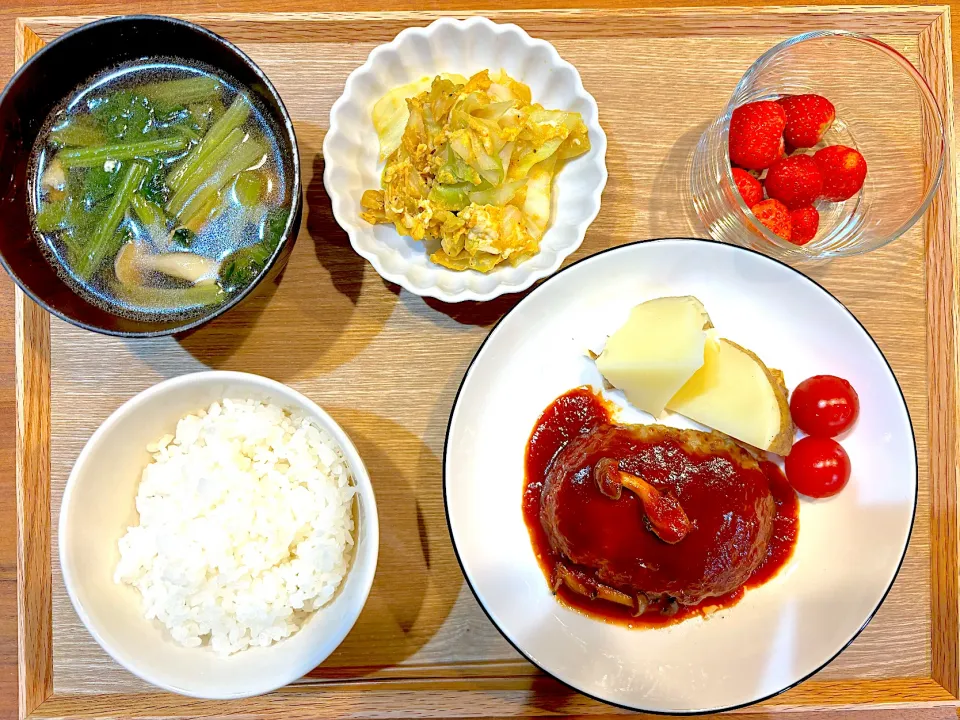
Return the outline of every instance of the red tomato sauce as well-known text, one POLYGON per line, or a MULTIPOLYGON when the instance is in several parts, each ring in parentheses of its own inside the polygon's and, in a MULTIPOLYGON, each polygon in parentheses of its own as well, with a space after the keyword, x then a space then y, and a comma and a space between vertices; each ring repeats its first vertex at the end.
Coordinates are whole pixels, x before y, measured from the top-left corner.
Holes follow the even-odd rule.
MULTIPOLYGON (((775 506, 773 530, 764 562, 757 568, 746 583, 732 593, 717 597, 711 597, 694 606, 683 606, 673 615, 663 615, 661 605, 652 602, 646 613, 639 617, 633 617, 631 608, 578 594, 561 584, 556 593, 562 604, 602 620, 632 627, 645 627, 670 625, 695 616, 704 616, 714 611, 735 605, 744 595, 746 590, 763 584, 776 575, 788 562, 795 548, 799 527, 799 504, 797 496, 776 464, 762 459, 760 467, 768 481, 775 506)), ((581 386, 559 397, 545 409, 535 426, 528 442, 525 463, 525 483, 522 500, 523 513, 535 554, 549 584, 553 566, 562 558, 553 551, 540 519, 541 499, 545 477, 554 459, 570 439, 589 429, 611 421, 610 406, 590 388, 581 386)))

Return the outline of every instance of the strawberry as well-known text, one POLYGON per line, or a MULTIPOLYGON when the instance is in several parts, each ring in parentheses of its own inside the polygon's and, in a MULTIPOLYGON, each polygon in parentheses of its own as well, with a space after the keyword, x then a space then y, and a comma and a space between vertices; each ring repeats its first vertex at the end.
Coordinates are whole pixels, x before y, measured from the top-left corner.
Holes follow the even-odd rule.
POLYGON ((836 114, 834 105, 824 97, 813 94, 804 94, 784 97, 778 101, 784 111, 786 119, 784 134, 786 144, 794 148, 809 148, 814 146, 818 143, 834 121, 836 114))
POLYGON ((790 211, 791 227, 791 233, 790 242, 799 245, 804 245, 815 237, 819 226, 819 214, 816 208, 812 206, 806 206, 790 211))
POLYGON ((765 169, 783 155, 783 132, 786 121, 784 111, 776 101, 761 101, 742 105, 734 110, 731 117, 729 132, 729 153, 732 164, 748 169, 765 169))
POLYGON ((784 239, 790 241, 792 233, 790 213, 783 203, 775 199, 767 199, 753 206, 752 211, 760 223, 767 227, 770 231, 784 239))
POLYGON ((748 208, 763 200, 763 188, 759 180, 752 175, 740 168, 733 168, 732 172, 736 187, 748 208))
POLYGON ((836 145, 823 148, 815 153, 813 157, 819 168, 823 179, 822 197, 828 200, 838 202, 846 200, 857 194, 863 185, 867 170, 867 166, 864 158, 857 150, 841 145, 836 145))
POLYGON ((823 189, 823 180, 819 166, 812 156, 801 154, 779 160, 770 167, 764 181, 764 185, 768 197, 779 200, 791 210, 810 205, 817 200, 823 189))
POLYGON ((756 169, 738 168, 734 164, 733 168, 739 169, 748 175, 762 182, 763 177, 766 172, 766 169, 756 169))

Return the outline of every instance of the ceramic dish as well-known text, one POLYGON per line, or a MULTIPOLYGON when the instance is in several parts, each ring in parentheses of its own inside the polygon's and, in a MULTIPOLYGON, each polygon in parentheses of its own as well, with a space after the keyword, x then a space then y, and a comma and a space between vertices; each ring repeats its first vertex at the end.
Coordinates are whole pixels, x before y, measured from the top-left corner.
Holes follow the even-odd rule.
POLYGON ((353 248, 371 263, 381 276, 416 294, 446 301, 488 300, 505 293, 521 291, 557 270, 565 258, 580 246, 587 228, 599 212, 601 195, 607 178, 605 163, 606 138, 600 126, 596 101, 584 88, 576 68, 562 59, 550 43, 533 38, 514 24, 497 24, 481 16, 463 21, 445 17, 424 28, 407 28, 392 42, 374 49, 366 63, 349 75, 342 95, 333 106, 323 148, 325 163, 324 182, 336 220, 348 234, 353 248), (589 132, 591 151, 570 161, 555 178, 551 222, 541 242, 539 254, 515 267, 501 267, 486 275, 475 271, 456 272, 431 263, 424 244, 399 235, 391 225, 370 225, 359 218, 362 191, 380 187, 379 143, 371 118, 372 106, 390 89, 443 71, 468 75, 484 69, 502 69, 531 88, 533 100, 549 108, 580 112, 589 132))
POLYGON ((204 28, 182 20, 157 16, 134 15, 108 18, 83 25, 44 46, 25 63, 7 85, 0 99, 0 201, 5 205, 4 221, 0 226, 0 263, 24 292, 47 311, 68 322, 99 333, 131 337, 161 336, 193 329, 229 311, 253 293, 256 287, 276 278, 285 265, 297 237, 302 215, 301 184, 298 147, 292 122, 274 86, 251 59, 230 42, 204 28), (45 255, 34 229, 28 195, 31 152, 49 114, 81 85, 107 69, 131 61, 170 56, 210 66, 253 92, 259 105, 274 121, 289 193, 284 202, 290 210, 278 248, 252 282, 222 304, 214 305, 200 315, 140 317, 118 315, 85 298, 64 281, 45 255))
MULTIPOLYGON (((444 458, 444 494, 451 535, 466 578, 486 613, 509 641, 532 662, 561 681, 590 696, 632 709, 668 713, 698 713, 744 706, 784 691, 822 668, 855 638, 881 605, 899 569, 910 537, 917 499, 917 458, 911 423, 899 386, 881 351, 855 317, 827 292, 794 269, 752 251, 708 241, 668 239, 618 247, 577 262, 538 288, 501 320, 477 353, 461 385, 450 419, 444 458), (825 502, 801 499, 799 537, 793 557, 780 573, 730 608, 660 629, 633 629, 597 621, 557 603, 536 560, 521 511, 525 446, 538 416, 558 395, 585 383, 600 389, 601 377, 585 349, 601 345, 634 305, 654 297, 691 294, 703 301, 716 327, 784 372, 787 388, 816 373, 836 373, 860 390, 861 419, 843 440, 854 470, 847 488, 825 502)), ((619 417, 626 422, 652 422, 651 416, 625 407, 619 417)), ((679 427, 698 427, 670 413, 662 422, 679 427)), ((618 391, 608 391, 607 398, 623 407, 626 401, 618 391)))
POLYGON ((244 373, 220 371, 196 373, 167 380, 139 394, 117 409, 95 432, 80 455, 67 482, 60 513, 59 532, 60 560, 65 586, 78 615, 94 638, 118 663, 145 680, 167 690, 196 697, 216 699, 239 698, 268 692, 299 678, 327 658, 352 628, 366 601, 376 569, 379 544, 378 514, 370 478, 353 444, 340 427, 322 409, 301 394, 275 381, 244 373), (144 620, 139 592, 130 586, 115 584, 112 577, 119 558, 117 541, 136 518, 134 500, 143 469, 151 459, 145 447, 173 429, 180 418, 225 397, 258 399, 297 411, 327 431, 342 450, 357 487, 356 540, 351 566, 333 600, 313 614, 294 635, 267 647, 250 648, 225 658, 205 647, 188 649, 173 642, 158 623, 144 620))

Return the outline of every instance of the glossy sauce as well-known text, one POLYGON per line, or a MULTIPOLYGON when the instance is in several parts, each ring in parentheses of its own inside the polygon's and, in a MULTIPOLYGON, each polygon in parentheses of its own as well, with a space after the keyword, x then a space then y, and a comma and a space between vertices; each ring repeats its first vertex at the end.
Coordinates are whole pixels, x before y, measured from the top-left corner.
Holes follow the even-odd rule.
MULTIPOLYGON (((743 597, 745 589, 758 586, 775 576, 791 557, 797 539, 799 503, 797 497, 780 470, 774 463, 764 460, 759 465, 768 481, 775 506, 773 528, 765 560, 742 586, 727 595, 707 598, 698 605, 683 606, 672 616, 662 614, 660 605, 652 602, 649 610, 639 618, 633 617, 631 608, 600 600, 591 600, 561 585, 556 594, 562 603, 592 616, 631 627, 642 627, 667 625, 734 605, 743 597)), ((543 413, 534 428, 527 446, 523 500, 523 512, 536 556, 549 582, 552 569, 560 556, 553 551, 541 521, 541 502, 544 480, 553 460, 570 439, 590 429, 611 422, 611 410, 595 392, 585 387, 572 390, 556 399, 543 413)), ((634 503, 636 499, 625 495, 619 502, 634 503)), ((633 527, 630 532, 635 534, 640 531, 633 527)))

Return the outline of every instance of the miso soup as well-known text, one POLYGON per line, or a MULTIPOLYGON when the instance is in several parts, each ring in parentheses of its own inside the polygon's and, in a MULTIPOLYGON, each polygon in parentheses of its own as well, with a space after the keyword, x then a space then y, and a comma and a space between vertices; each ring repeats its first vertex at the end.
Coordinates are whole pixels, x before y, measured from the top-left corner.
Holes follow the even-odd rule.
POLYGON ((290 198, 278 141, 280 131, 249 93, 213 70, 169 58, 117 67, 85 83, 50 116, 34 150, 32 204, 35 230, 51 262, 75 291, 113 313, 135 318, 198 315, 230 299, 253 281, 272 257, 286 225, 290 198))

